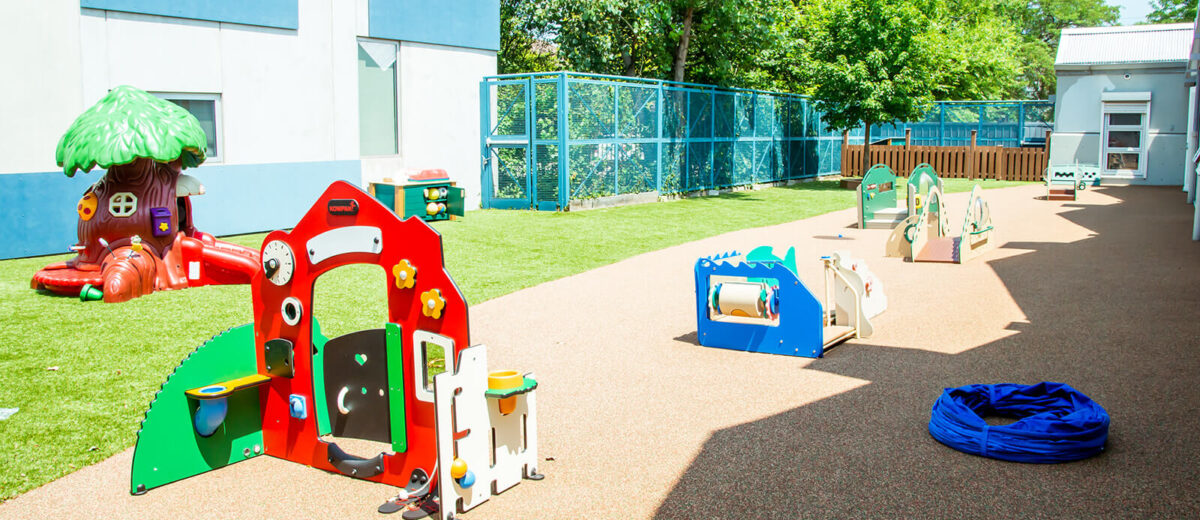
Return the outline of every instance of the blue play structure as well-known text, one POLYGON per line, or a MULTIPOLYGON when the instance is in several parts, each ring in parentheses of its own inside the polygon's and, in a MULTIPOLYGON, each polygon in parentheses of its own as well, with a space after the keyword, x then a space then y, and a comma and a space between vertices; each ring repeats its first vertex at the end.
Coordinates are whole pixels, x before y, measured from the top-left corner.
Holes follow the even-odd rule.
POLYGON ((1006 384, 978 384, 946 389, 933 406, 929 426, 930 434, 940 442, 960 451, 981 456, 1017 462, 1038 463, 1053 463, 1073 461, 1097 455, 1104 450, 1110 419, 1104 408, 1079 391, 1063 383, 1044 382, 1034 385, 1006 384), (1019 419, 1011 424, 991 426, 984 419, 985 415, 1019 419))
POLYGON ((882 310, 887 304, 881 286, 861 264, 846 260, 838 253, 823 258, 826 287, 823 302, 796 276, 795 249, 790 247, 784 259, 776 257, 770 247, 762 246, 743 256, 735 251, 699 259, 695 266, 698 341, 701 345, 737 350, 806 357, 821 357, 825 350, 851 338, 869 337, 874 331, 868 319, 882 310))

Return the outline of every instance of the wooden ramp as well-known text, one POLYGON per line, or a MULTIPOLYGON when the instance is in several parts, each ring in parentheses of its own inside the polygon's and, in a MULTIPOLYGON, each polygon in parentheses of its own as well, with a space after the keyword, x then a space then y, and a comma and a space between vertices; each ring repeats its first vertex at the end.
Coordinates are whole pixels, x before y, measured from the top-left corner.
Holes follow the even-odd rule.
POLYGON ((959 263, 958 252, 959 237, 932 237, 927 240, 926 246, 918 253, 914 256, 914 261, 929 262, 959 263))

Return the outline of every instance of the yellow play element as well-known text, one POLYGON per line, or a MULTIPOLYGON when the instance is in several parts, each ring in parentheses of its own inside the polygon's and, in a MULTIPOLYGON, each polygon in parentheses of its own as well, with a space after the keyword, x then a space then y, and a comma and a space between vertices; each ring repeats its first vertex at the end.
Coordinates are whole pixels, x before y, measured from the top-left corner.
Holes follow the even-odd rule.
POLYGON ((439 319, 446 304, 446 302, 439 289, 435 288, 421 294, 420 299, 422 306, 422 313, 426 316, 439 319))
POLYGON ((93 193, 89 192, 81 198, 77 206, 77 211, 81 220, 86 221, 90 220, 95 215, 98 204, 97 196, 93 193))
POLYGON ((186 396, 196 399, 204 400, 224 398, 236 391, 264 384, 270 380, 270 376, 255 373, 251 375, 209 385, 185 391, 186 396))
POLYGON ((417 270, 407 259, 403 259, 393 267, 392 272, 395 279, 395 284, 398 289, 408 289, 414 287, 415 283, 415 278, 417 270))
MULTIPOLYGON (((524 382, 524 378, 522 374, 516 371, 510 370, 491 371, 488 376, 488 388, 491 390, 506 390, 521 387, 524 382)), ((516 397, 508 397, 499 400, 499 410, 502 415, 507 415, 513 412, 516 405, 516 397)))

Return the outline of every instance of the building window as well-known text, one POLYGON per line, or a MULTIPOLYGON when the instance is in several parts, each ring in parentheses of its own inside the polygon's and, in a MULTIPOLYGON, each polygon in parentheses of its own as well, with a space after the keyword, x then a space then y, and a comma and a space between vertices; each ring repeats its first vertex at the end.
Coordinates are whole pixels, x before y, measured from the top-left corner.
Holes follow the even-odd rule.
POLYGON ((171 93, 153 93, 158 97, 173 102, 191 113, 199 122, 201 129, 205 132, 207 140, 206 163, 222 162, 221 115, 221 102, 219 94, 171 93))
POLYGON ((1105 175, 1131 177, 1145 177, 1145 170, 1149 108, 1148 102, 1104 102, 1103 106, 1101 166, 1105 175))
POLYGON ((399 153, 398 83, 397 70, 398 46, 396 42, 368 40, 359 40, 358 47, 359 113, 360 129, 360 151, 363 156, 395 155, 399 153))
POLYGON ((109 211, 112 216, 117 217, 128 217, 134 214, 137 208, 137 198, 132 192, 117 192, 110 197, 109 204, 109 211))

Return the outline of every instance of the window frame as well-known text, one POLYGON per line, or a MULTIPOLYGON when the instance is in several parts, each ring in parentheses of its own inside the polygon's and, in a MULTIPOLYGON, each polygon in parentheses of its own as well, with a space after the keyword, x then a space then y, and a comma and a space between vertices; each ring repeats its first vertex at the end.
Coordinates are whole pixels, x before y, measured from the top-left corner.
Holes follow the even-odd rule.
POLYGON ((421 401, 431 403, 435 401, 434 391, 426 387, 425 383, 427 363, 425 344, 430 343, 441 346, 444 350, 443 354, 445 359, 445 372, 456 373, 455 364, 456 351, 454 340, 449 337, 422 330, 415 330, 412 336, 413 370, 414 396, 421 401))
POLYGON ((223 138, 223 115, 221 93, 177 92, 165 92, 159 91, 150 93, 154 96, 169 101, 177 100, 186 101, 214 101, 214 124, 215 132, 214 141, 218 151, 214 154, 211 149, 206 151, 206 163, 224 163, 225 145, 223 138))
POLYGON ((111 216, 115 218, 128 218, 137 214, 138 200, 136 194, 126 191, 114 192, 109 198, 108 203, 108 211, 111 216), (119 204, 123 208, 120 212, 114 211, 114 206, 119 204), (118 197, 122 198, 118 201, 118 197))
POLYGON ((1100 151, 1099 164, 1102 176, 1124 178, 1146 178, 1146 162, 1148 149, 1150 106, 1149 101, 1103 101, 1101 113, 1100 151), (1108 169, 1108 158, 1109 154, 1138 154, 1138 169, 1108 169), (1109 133, 1114 132, 1139 132, 1138 147, 1109 147, 1109 133), (1109 123, 1109 116, 1113 114, 1137 114, 1141 116, 1141 122, 1137 125, 1114 125, 1109 123))
POLYGON ((359 156, 366 158, 387 158, 400 157, 402 153, 402 131, 401 80, 400 76, 401 46, 399 41, 364 37, 356 37, 356 57, 362 43, 382 44, 391 45, 395 53, 395 59, 392 64, 393 88, 395 147, 395 153, 373 154, 366 154, 362 153, 363 138, 361 134, 361 120, 362 116, 361 101, 362 94, 356 59, 356 97, 359 101, 358 114, 359 120, 359 156))

